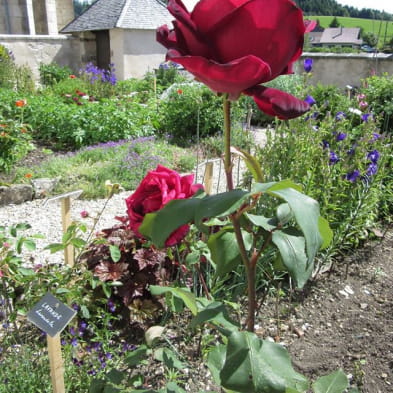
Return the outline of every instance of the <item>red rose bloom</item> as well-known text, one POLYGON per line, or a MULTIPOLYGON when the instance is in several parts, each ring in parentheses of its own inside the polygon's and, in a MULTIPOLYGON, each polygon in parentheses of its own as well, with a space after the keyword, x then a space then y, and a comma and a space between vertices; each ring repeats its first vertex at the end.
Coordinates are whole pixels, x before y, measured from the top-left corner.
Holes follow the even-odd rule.
POLYGON ((180 0, 169 0, 168 9, 176 19, 173 23, 175 28, 171 30, 165 25, 157 29, 157 40, 168 49, 166 59, 182 65, 199 80, 216 92, 227 93, 234 100, 242 93, 253 96, 260 109, 264 111, 269 108, 268 112, 284 120, 301 115, 309 109, 309 104, 271 87, 267 90, 258 85, 271 80, 280 75, 292 73, 293 63, 301 56, 304 39, 304 33, 313 29, 315 22, 305 24, 301 10, 291 0, 201 0, 190 14, 180 0))
MULTIPOLYGON (((202 188, 202 185, 197 184, 193 184, 194 176, 192 175, 181 176, 176 172, 158 164, 156 169, 147 173, 146 177, 142 181, 134 193, 126 199, 127 211, 129 219, 129 228, 134 231, 137 236, 142 237, 138 230, 146 214, 159 210, 170 201, 176 199, 185 199, 193 196, 198 189, 202 188)), ((187 233, 189 229, 189 225, 183 225, 174 231, 165 242, 166 246, 171 246, 178 243, 187 233)))

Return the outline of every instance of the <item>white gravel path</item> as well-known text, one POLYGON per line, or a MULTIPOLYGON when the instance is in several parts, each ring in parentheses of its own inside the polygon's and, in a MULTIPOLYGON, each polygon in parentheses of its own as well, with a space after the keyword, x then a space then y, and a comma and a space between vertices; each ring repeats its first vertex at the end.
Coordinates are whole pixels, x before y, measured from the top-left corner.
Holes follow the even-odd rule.
MULTIPOLYGON (((23 255, 26 262, 31 261, 34 263, 62 263, 63 259, 63 253, 59 252, 54 254, 42 249, 49 244, 60 242, 62 234, 61 211, 61 206, 59 201, 55 201, 45 204, 45 200, 39 199, 17 205, 9 205, 0 207, 0 226, 10 226, 19 223, 29 223, 32 227, 29 231, 23 232, 27 235, 39 234, 44 235, 44 239, 36 239, 37 249, 34 253, 24 251, 23 255)), ((91 229, 94 222, 93 217, 97 217, 104 206, 106 199, 90 200, 73 199, 71 203, 71 217, 73 221, 82 221, 91 229), (80 214, 83 211, 87 211, 91 217, 83 219, 80 214)), ((101 217, 96 226, 95 230, 107 228, 119 223, 114 216, 126 216, 126 207, 125 200, 131 193, 129 190, 115 195, 110 199, 101 217)), ((222 192, 225 191, 226 184, 223 166, 220 159, 212 160, 214 165, 213 178, 212 193, 222 192)), ((236 185, 241 181, 242 175, 246 168, 243 162, 234 161, 234 181, 236 185)), ((204 183, 205 166, 202 162, 198 168, 196 182, 200 183, 204 183)), ((265 141, 265 134, 263 130, 253 131, 257 142, 262 145, 265 141)))

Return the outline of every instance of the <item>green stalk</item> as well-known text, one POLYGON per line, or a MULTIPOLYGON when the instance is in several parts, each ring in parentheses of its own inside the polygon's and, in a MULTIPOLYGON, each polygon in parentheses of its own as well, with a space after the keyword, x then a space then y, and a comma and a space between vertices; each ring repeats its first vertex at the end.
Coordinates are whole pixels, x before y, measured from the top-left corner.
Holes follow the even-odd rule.
MULTIPOLYGON (((246 270, 247 283, 248 287, 248 307, 247 330, 254 333, 256 302, 256 261, 250 261, 244 243, 239 220, 235 213, 231 217, 231 219, 236 237, 237 243, 242 260, 246 270)), ((231 132, 230 109, 230 102, 227 96, 224 96, 223 102, 224 118, 224 165, 227 182, 227 187, 229 191, 234 190, 232 171, 233 166, 231 159, 231 132)))

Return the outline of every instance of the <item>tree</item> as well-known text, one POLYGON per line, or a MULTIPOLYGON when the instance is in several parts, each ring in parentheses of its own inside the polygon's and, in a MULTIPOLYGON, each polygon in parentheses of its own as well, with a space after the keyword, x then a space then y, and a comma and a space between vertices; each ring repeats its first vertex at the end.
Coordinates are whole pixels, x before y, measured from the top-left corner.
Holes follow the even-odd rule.
POLYGON ((329 25, 330 28, 335 28, 340 27, 340 24, 336 16, 332 19, 332 20, 330 24, 329 25))
POLYGON ((74 0, 74 10, 75 16, 78 16, 82 14, 90 5, 91 1, 85 0, 74 0))
POLYGON ((362 37, 364 44, 366 44, 372 47, 376 47, 376 46, 378 42, 378 36, 373 33, 369 32, 368 33, 364 33, 362 37))

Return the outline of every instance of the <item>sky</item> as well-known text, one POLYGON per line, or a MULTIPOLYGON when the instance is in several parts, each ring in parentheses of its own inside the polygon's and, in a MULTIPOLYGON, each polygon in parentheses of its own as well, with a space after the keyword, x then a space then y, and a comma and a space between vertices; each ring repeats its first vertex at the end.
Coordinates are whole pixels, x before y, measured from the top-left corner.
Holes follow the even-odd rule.
POLYGON ((373 1, 367 0, 338 0, 337 2, 342 5, 345 5, 352 6, 359 9, 366 8, 374 9, 387 12, 393 14, 393 1, 391 0, 371 0, 373 1))

